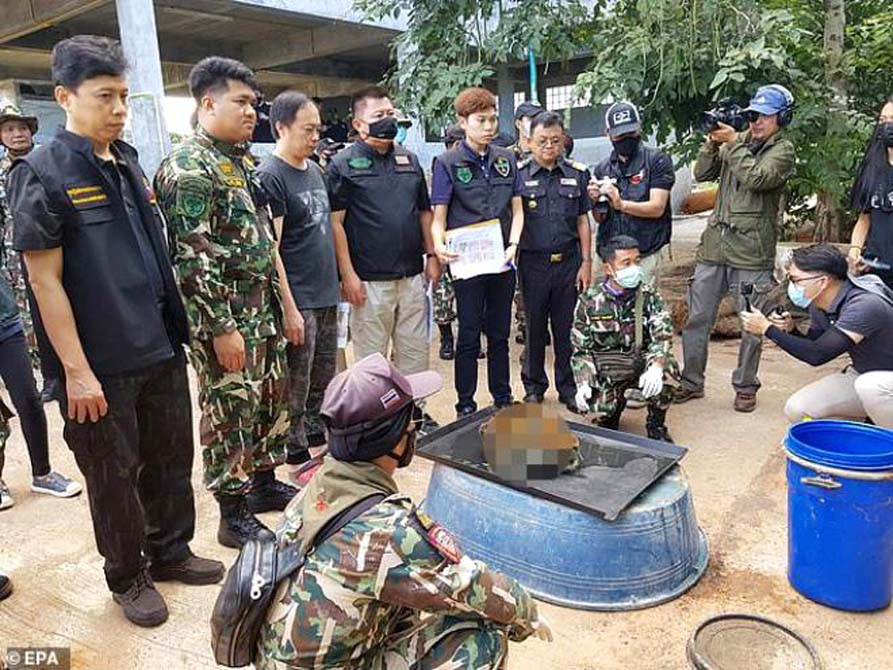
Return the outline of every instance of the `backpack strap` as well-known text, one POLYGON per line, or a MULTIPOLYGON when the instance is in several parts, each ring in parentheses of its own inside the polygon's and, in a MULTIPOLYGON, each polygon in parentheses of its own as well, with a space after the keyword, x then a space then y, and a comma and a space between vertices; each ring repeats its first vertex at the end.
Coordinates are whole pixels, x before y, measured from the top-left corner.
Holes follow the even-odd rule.
POLYGON ((306 551, 302 550, 302 544, 296 543, 291 544, 280 550, 278 557, 276 576, 277 581, 286 578, 302 566, 307 553, 330 538, 346 526, 352 521, 385 499, 385 495, 380 493, 371 495, 363 499, 339 513, 327 522, 317 534, 313 541, 306 551))
POLYGON ((644 317, 643 313, 644 307, 644 291, 639 287, 636 298, 634 311, 635 315, 635 352, 638 353, 641 351, 643 343, 643 337, 644 317))

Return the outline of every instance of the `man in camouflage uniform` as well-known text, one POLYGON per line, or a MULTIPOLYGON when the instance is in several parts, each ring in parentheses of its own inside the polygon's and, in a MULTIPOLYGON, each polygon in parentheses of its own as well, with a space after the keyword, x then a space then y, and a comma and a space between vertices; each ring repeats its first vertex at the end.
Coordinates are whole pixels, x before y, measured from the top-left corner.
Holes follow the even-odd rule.
POLYGON ((286 398, 286 343, 279 328, 294 345, 303 342, 303 321, 289 289, 278 253, 269 207, 246 148, 256 123, 254 74, 240 62, 213 56, 198 63, 190 74, 188 86, 199 107, 195 134, 176 147, 161 165, 154 184, 174 241, 174 260, 192 331, 191 359, 198 376, 205 485, 213 491, 222 511, 217 541, 226 546, 239 547, 252 537, 270 537, 270 532, 252 513, 284 508, 297 490, 274 478, 274 468, 283 463, 290 422, 286 398))
POLYGON ((521 641, 535 633, 542 639, 552 639, 547 625, 538 616, 535 602, 521 585, 463 554, 450 534, 416 508, 408 497, 399 493, 392 473, 411 462, 415 442, 414 401, 437 391, 443 383, 439 375, 430 371, 404 376, 379 354, 372 354, 335 378, 326 393, 322 413, 330 431, 329 455, 306 489, 288 506, 279 536, 281 546, 297 542, 310 547, 327 523, 373 495, 385 498, 310 550, 302 567, 280 585, 262 624, 255 667, 259 670, 331 670, 361 667, 372 670, 496 669, 505 667, 508 640, 521 641))
POLYGON ((651 284, 642 284, 641 257, 636 240, 628 236, 618 236, 606 242, 600 250, 604 263, 605 280, 582 293, 577 302, 571 338, 573 348, 572 367, 577 386, 576 405, 581 412, 593 411, 600 426, 616 430, 626 403, 625 392, 631 388, 640 387, 648 408, 646 424, 648 437, 672 443, 665 420, 679 376, 678 368, 672 353, 672 320, 656 290, 651 284), (637 303, 641 303, 641 356, 644 360, 644 372, 631 377, 610 371, 605 354, 636 354, 636 319, 637 303))
POLYGON ((32 140, 38 129, 37 117, 24 115, 18 107, 8 102, 3 102, 0 106, 0 141, 7 151, 0 161, 0 221, 5 258, 3 269, 7 280, 15 295, 32 364, 35 368, 39 368, 39 358, 37 354, 37 345, 28 302, 24 275, 19 255, 12 247, 12 218, 7 206, 6 181, 8 172, 15 160, 31 152, 35 146, 32 140))

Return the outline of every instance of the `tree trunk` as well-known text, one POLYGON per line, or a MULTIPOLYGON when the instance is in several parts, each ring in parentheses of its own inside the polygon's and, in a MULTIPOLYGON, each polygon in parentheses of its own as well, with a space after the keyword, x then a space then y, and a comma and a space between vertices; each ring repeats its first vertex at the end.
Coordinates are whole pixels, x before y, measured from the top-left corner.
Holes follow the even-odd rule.
MULTIPOLYGON (((844 37, 846 21, 845 10, 845 0, 824 0, 825 15, 824 38, 825 83, 830 88, 830 99, 827 136, 829 140, 829 145, 833 145, 831 118, 844 114, 848 107, 846 74, 843 68, 844 37)), ((820 188, 817 197, 815 237, 817 241, 825 241, 836 242, 840 241, 841 225, 843 214, 839 203, 832 192, 820 188)))

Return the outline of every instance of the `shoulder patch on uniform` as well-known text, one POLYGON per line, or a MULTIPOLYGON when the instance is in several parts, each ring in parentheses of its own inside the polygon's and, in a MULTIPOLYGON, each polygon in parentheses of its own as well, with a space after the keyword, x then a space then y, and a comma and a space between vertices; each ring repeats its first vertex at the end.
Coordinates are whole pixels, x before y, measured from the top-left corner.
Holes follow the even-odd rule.
POLYGON ((176 208, 179 213, 190 218, 197 218, 203 216, 209 207, 212 191, 210 180, 195 175, 180 174, 176 182, 176 208))
POLYGON ((411 163, 410 157, 408 155, 400 154, 395 154, 394 158, 397 165, 410 165, 411 163))
POLYGON ((494 168, 500 176, 505 177, 509 175, 511 168, 510 162, 507 158, 503 156, 499 156, 493 163, 494 168))
POLYGON ((415 516, 427 532, 425 537, 429 544, 433 547, 445 558, 451 562, 456 563, 460 562, 462 557, 462 553, 458 543, 451 533, 437 523, 423 512, 417 509, 415 509, 415 516))
POLYGON ((530 157, 520 159, 517 165, 519 169, 527 167, 531 162, 532 158, 530 157))
POLYGON ((372 167, 372 161, 369 157, 365 156, 360 156, 349 159, 348 164, 350 168, 360 170, 364 170, 368 169, 372 167))
POLYGON ((572 160, 568 163, 575 169, 584 172, 588 169, 587 165, 578 161, 572 160))

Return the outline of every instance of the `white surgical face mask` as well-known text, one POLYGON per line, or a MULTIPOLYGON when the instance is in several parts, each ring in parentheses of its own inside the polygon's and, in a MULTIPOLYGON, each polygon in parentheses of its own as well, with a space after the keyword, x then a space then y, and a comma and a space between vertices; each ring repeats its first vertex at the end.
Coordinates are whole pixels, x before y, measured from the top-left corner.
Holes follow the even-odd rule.
POLYGON ((621 286, 627 289, 633 289, 639 286, 642 280, 642 269, 640 265, 631 265, 615 271, 614 280, 621 286))

